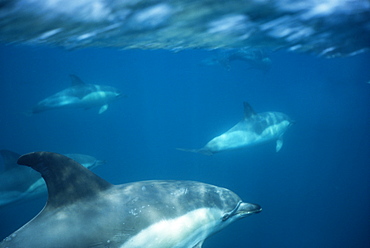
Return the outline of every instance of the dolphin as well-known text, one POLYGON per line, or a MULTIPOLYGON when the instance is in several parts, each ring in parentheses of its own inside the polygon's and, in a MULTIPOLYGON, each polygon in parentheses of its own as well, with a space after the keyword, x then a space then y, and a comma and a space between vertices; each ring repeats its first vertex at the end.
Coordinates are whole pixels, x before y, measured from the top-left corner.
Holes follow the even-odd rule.
POLYGON ((267 53, 260 49, 243 48, 241 49, 233 49, 225 50, 218 52, 215 56, 207 58, 201 61, 200 65, 210 66, 217 65, 221 65, 229 71, 231 67, 230 62, 235 61, 240 61, 244 62, 248 65, 247 69, 255 69, 260 70, 264 72, 268 72, 270 70, 272 63, 271 59, 267 55, 267 53))
POLYGON ((58 92, 55 94, 44 99, 36 104, 33 108, 31 112, 34 114, 54 109, 67 108, 81 108, 88 109, 92 107, 100 106, 99 113, 100 114, 106 111, 109 103, 123 95, 114 87, 101 85, 85 84, 80 78, 75 75, 70 75, 72 85, 68 88, 58 92))
MULTIPOLYGON (((40 174, 28 167, 23 166, 19 166, 16 162, 21 155, 8 150, 0 150, 0 154, 3 158, 4 162, 4 170, 0 172, 0 207, 11 204, 37 198, 47 194, 47 188, 40 174)), ((105 163, 106 161, 98 160, 91 156, 82 154, 64 154, 67 156, 77 161, 87 168, 92 169, 105 163)))
POLYGON ((18 160, 19 164, 26 165, 39 172, 45 180, 48 188, 48 199, 46 205, 40 213, 25 225, 3 240, 0 244, 0 248, 11 247, 71 247, 150 248, 200 248, 207 237, 237 220, 262 211, 261 207, 257 204, 245 203, 234 193, 227 189, 199 182, 189 181, 145 181, 114 185, 106 181, 68 157, 59 154, 47 152, 36 152, 21 156, 18 160))
POLYGON ((255 113, 250 105, 246 102, 244 102, 244 118, 234 126, 226 132, 214 138, 206 144, 203 148, 197 149, 190 149, 176 148, 179 150, 200 153, 207 155, 212 155, 219 152, 227 150, 231 150, 253 145, 272 140, 276 140, 276 153, 280 150, 283 144, 283 135, 289 126, 290 127, 294 122, 285 114, 278 112, 273 112, 255 113))

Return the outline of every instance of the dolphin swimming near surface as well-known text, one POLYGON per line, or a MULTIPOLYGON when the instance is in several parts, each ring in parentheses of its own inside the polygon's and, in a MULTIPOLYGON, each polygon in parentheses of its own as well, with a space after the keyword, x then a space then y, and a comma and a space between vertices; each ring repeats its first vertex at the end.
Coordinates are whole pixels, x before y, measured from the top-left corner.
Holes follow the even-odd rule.
POLYGON ((179 150, 200 153, 208 155, 227 150, 231 150, 253 145, 272 140, 276 140, 276 153, 280 150, 283 144, 283 135, 289 126, 291 126, 293 122, 286 114, 278 112, 273 112, 255 113, 250 105, 246 102, 244 102, 244 118, 234 126, 226 132, 214 138, 210 141, 201 149, 190 149, 176 148, 179 150))
MULTIPOLYGON (((0 154, 3 158, 4 162, 4 170, 0 172, 0 207, 11 204, 37 198, 47 193, 47 189, 45 183, 40 174, 28 167, 18 165, 16 162, 21 155, 8 150, 0 150, 0 154)), ((67 156, 77 161, 87 168, 92 169, 105 163, 106 161, 98 160, 91 156, 82 154, 64 154, 67 156)))
POLYGON ((236 61, 242 61, 248 64, 247 68, 260 70, 264 72, 268 72, 270 70, 272 62, 271 60, 263 50, 259 49, 245 48, 237 49, 223 50, 217 53, 215 56, 207 58, 201 61, 201 65, 211 66, 214 65, 221 65, 229 71, 231 67, 229 62, 236 61))
POLYGON ((80 78, 75 75, 70 75, 72 86, 44 99, 36 104, 31 111, 33 114, 43 112, 48 110, 64 108, 81 108, 88 109, 94 107, 100 107, 99 114, 100 114, 106 111, 109 103, 123 95, 115 88, 110 86, 101 85, 85 84, 80 78))
POLYGON ((200 248, 206 238, 235 221, 261 211, 261 207, 256 204, 242 202, 240 198, 230 190, 203 183, 190 181, 146 181, 136 182, 119 185, 112 185, 68 157, 59 154, 47 152, 36 152, 21 156, 18 160, 19 164, 28 166, 41 173, 48 187, 48 199, 46 205, 38 215, 22 227, 6 238, 0 244, 0 248, 11 247, 73 247, 168 248, 200 248))

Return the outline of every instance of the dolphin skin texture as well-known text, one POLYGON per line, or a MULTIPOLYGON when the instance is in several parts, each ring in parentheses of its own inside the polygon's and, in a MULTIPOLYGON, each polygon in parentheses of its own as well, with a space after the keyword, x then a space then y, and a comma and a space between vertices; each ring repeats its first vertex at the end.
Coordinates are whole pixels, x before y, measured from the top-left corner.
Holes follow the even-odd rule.
MULTIPOLYGON (((21 155, 8 150, 0 150, 0 154, 3 158, 4 162, 4 170, 0 172, 0 207, 6 206, 12 204, 22 202, 40 197, 47 194, 47 189, 44 181, 39 173, 29 167, 17 165, 17 160, 21 155)), ((91 170, 92 169, 105 163, 105 161, 99 160, 91 156, 83 154, 64 154, 67 156, 77 161, 85 167, 91 170)))
POLYGON ((58 92, 55 94, 44 99, 36 104, 33 108, 31 112, 34 114, 46 111, 55 109, 68 108, 81 108, 88 109, 94 107, 100 107, 99 114, 100 114, 106 111, 109 103, 122 96, 122 94, 116 88, 109 86, 101 85, 85 84, 80 78, 75 75, 70 75, 72 85, 70 87, 58 92))
POLYGON ((49 196, 45 207, 38 215, 22 227, 6 238, 0 244, 0 248, 11 247, 85 247, 156 248, 200 248, 207 237, 237 220, 261 211, 261 207, 256 204, 242 202, 240 198, 230 190, 203 183, 190 181, 148 181, 136 182, 119 185, 113 185, 99 177, 73 160, 63 155, 47 152, 36 152, 21 156, 17 162, 22 165, 26 165, 41 173, 47 185, 49 196))
POLYGON ((212 155, 221 151, 232 150, 254 145, 270 141, 276 141, 276 153, 280 150, 283 144, 283 135, 288 128, 294 123, 286 114, 278 112, 271 112, 255 113, 250 105, 246 102, 244 102, 244 118, 234 126, 226 132, 214 138, 206 144, 203 148, 197 149, 189 149, 177 148, 178 150, 199 153, 207 155, 212 155))

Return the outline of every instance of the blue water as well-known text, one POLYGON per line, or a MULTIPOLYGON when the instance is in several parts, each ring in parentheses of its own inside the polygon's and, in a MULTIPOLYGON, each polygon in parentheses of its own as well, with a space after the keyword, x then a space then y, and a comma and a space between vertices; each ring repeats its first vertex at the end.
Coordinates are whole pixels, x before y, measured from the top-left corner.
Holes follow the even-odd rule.
MULTIPOLYGON (((1 123, 0 148, 22 153, 41 150, 63 153, 83 153, 108 161, 93 172, 114 184, 152 179, 175 179, 200 181, 231 189, 245 201, 260 204, 263 209, 261 213, 236 222, 207 240, 202 247, 370 247, 370 86, 369 53, 346 58, 325 59, 305 54, 277 52, 271 54, 272 68, 267 72, 247 68, 246 62, 233 61, 229 71, 221 66, 199 66, 199 62, 211 54, 206 51, 190 50, 177 53, 159 50, 155 51, 100 49, 84 49, 73 51, 40 46, 0 46, 0 80, 1 84, 0 99, 1 123), (275 153, 275 142, 209 156, 178 151, 174 148, 201 148, 212 138, 226 131, 243 118, 243 101, 248 101, 256 112, 273 111, 284 112, 296 121, 284 136, 284 144, 280 152, 275 153), (69 76, 72 72, 88 83, 109 85, 120 89, 127 97, 113 102, 105 113, 98 115, 98 108, 56 110, 31 116, 24 114, 38 101, 69 86, 69 76)), ((41 210, 45 202, 45 198, 0 208, 0 239, 4 238, 28 221, 41 210)))

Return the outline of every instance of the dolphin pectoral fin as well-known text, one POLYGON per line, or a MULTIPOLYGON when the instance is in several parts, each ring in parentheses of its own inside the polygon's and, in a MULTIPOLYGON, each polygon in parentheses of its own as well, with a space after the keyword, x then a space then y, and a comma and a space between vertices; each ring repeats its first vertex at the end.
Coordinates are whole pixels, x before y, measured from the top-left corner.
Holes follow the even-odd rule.
POLYGON ((213 155, 213 152, 209 151, 210 150, 200 149, 188 149, 180 148, 176 148, 177 150, 182 151, 188 152, 199 153, 210 156, 213 155))
POLYGON ((276 152, 280 152, 278 151, 282 148, 283 144, 283 140, 282 137, 281 137, 277 139, 276 144, 276 152))
POLYGON ((201 248, 203 243, 204 243, 204 240, 201 241, 192 248, 201 248))
POLYGON ((106 104, 102 106, 99 110, 99 114, 101 114, 107 110, 108 108, 108 104, 106 104))

